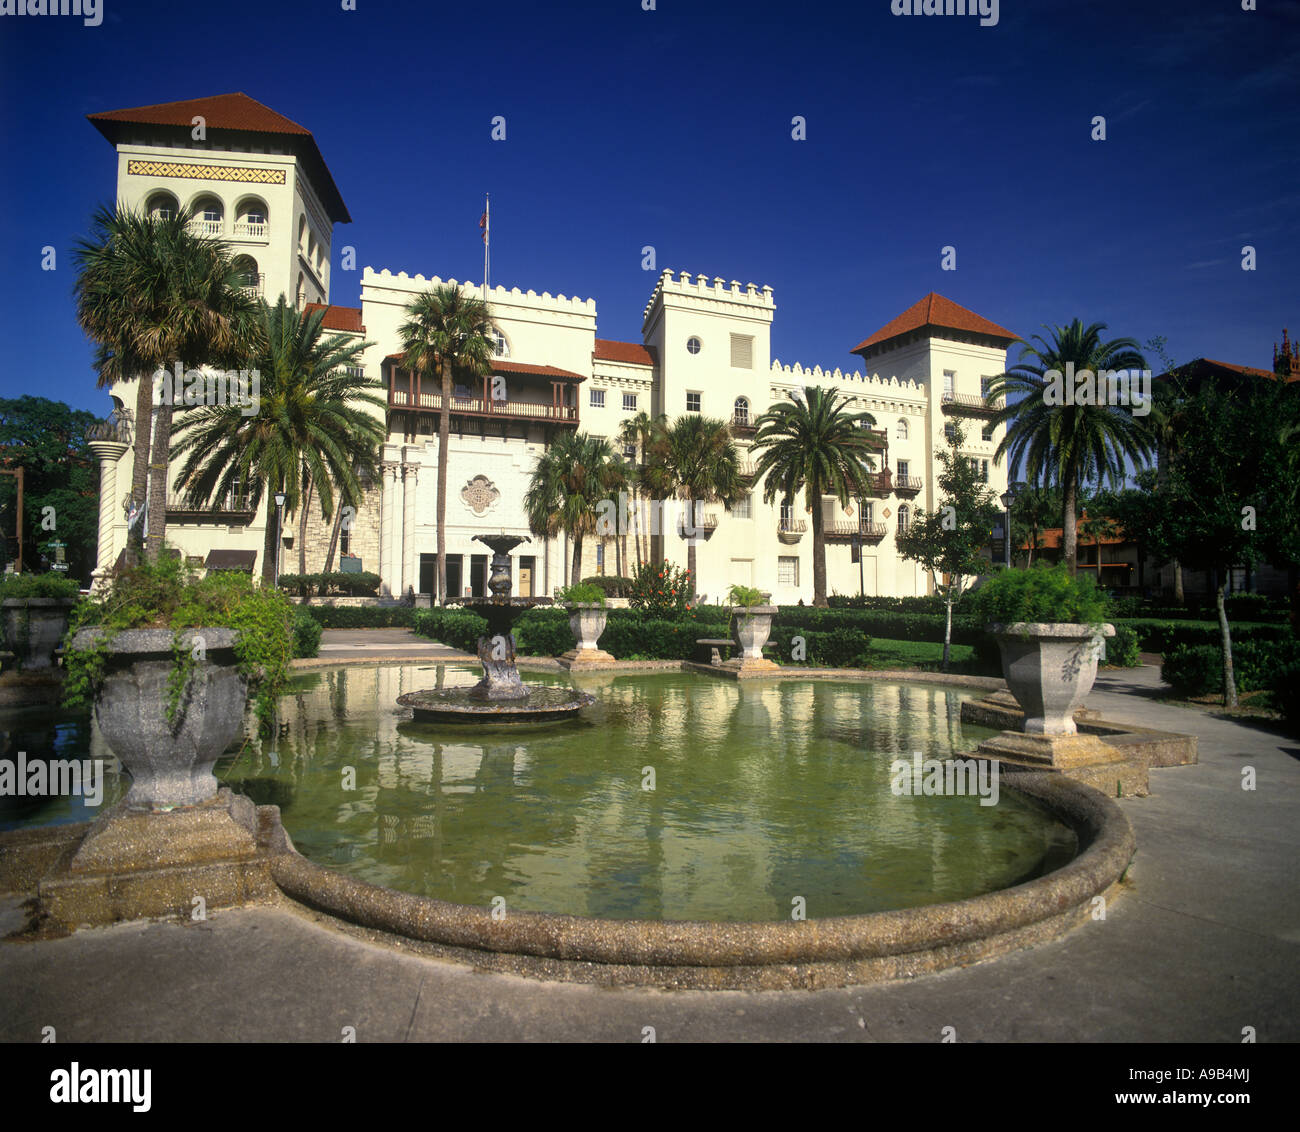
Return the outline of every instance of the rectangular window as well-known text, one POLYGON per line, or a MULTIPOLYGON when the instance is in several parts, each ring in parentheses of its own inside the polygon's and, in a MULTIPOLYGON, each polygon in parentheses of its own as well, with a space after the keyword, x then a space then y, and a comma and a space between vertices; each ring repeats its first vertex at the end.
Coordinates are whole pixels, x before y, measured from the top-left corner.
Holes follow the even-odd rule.
POLYGON ((981 481, 988 484, 989 478, 989 461, 986 459, 981 461, 980 474, 981 481))
POLYGON ((753 337, 734 334, 730 334, 731 368, 753 369, 753 337))
POLYGON ((637 394, 624 392, 622 396, 622 407, 625 412, 636 412, 637 408, 637 394))
POLYGON ((701 394, 697 392, 687 392, 686 397, 686 411, 698 413, 701 412, 701 394))
POLYGON ((952 441, 956 435, 956 425, 950 422, 945 424, 944 429, 944 436, 947 441, 952 441))
POLYGON ((340 554, 344 556, 351 554, 351 534, 349 529, 342 529, 340 533, 340 554))
POLYGON ((943 391, 946 396, 953 395, 955 388, 955 371, 949 370, 944 370, 944 384, 943 391))
POLYGON ((748 519, 752 518, 752 496, 747 494, 729 508, 729 512, 732 517, 738 519, 748 519))
POLYGON ((981 397, 987 398, 988 392, 993 379, 987 376, 982 376, 980 380, 981 397))
POLYGON ((636 459, 636 444, 632 442, 624 443, 623 450, 623 455, 625 460, 633 463, 636 459))
POLYGON ((605 389, 592 388, 590 391, 590 407, 595 408, 603 408, 605 403, 605 389))
POLYGON ((867 501, 860 502, 860 527, 864 528, 870 526, 874 521, 874 503, 867 501))
POLYGON ((605 570, 605 548, 603 544, 598 544, 596 548, 596 564, 598 574, 604 575, 605 570))
POLYGON ((783 502, 780 507, 780 520, 783 524, 787 524, 793 522, 794 515, 793 504, 789 502, 783 502))
POLYGON ((994 426, 991 425, 986 427, 982 431, 982 440, 986 442, 992 442, 994 438, 994 426))
POLYGON ((778 561, 778 584, 784 586, 799 586, 799 559, 795 557, 779 556, 778 561))
POLYGON ((896 467, 897 469, 897 477, 901 480, 907 479, 909 474, 909 460, 898 459, 896 467))
POLYGON ((822 499, 822 516, 824 528, 835 521, 835 499, 828 500, 822 499))

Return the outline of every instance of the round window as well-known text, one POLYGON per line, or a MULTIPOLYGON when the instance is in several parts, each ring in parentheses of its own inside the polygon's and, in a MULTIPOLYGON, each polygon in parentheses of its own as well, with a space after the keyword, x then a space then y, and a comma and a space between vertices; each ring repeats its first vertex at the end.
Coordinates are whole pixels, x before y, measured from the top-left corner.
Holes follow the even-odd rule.
POLYGON ((699 354, 701 350, 701 343, 699 338, 693 336, 688 339, 686 346, 689 353, 693 355, 699 354))

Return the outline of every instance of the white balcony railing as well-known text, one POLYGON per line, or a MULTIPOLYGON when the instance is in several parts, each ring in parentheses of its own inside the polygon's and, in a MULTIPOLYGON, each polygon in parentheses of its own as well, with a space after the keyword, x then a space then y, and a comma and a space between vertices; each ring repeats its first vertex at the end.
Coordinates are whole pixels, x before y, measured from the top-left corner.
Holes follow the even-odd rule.
POLYGON ((257 273, 256 282, 248 281, 240 288, 245 294, 253 298, 259 298, 263 296, 265 285, 265 273, 257 273))
POLYGON ((201 236, 218 237, 222 235, 223 225, 222 220, 212 220, 201 218, 197 218, 189 222, 189 229, 193 234, 201 236))
POLYGON ((257 223, 239 219, 233 226, 233 235, 236 237, 263 241, 268 239, 268 226, 265 222, 257 223))

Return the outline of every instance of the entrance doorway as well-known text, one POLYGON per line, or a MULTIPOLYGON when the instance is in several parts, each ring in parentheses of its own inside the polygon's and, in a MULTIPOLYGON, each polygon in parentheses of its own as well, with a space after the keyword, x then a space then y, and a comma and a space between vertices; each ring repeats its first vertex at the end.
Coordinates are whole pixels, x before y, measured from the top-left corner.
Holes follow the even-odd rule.
POLYGON ((436 594, 437 582, 437 554, 423 554, 419 554, 419 581, 418 592, 422 594, 436 594))
POLYGON ((488 555, 471 555, 470 584, 472 596, 479 597, 486 596, 487 565, 488 555))
POLYGON ((535 556, 521 556, 519 563, 518 586, 518 596, 525 597, 534 597, 535 556))
POLYGON ((462 595, 462 577, 463 555, 448 555, 446 573, 447 597, 457 597, 462 595))

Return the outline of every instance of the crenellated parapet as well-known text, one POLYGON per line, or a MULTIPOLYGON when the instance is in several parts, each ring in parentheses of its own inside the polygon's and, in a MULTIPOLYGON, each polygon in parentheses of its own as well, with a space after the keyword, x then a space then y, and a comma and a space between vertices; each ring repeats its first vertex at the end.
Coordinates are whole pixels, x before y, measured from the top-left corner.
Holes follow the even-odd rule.
MULTIPOLYGON (((548 290, 538 293, 531 289, 525 290, 515 287, 508 289, 502 286, 487 288, 486 299, 489 304, 496 302, 505 304, 524 305, 538 309, 552 309, 557 311, 596 314, 596 304, 593 298, 570 297, 562 293, 553 296, 548 290)), ((444 279, 438 276, 426 277, 419 273, 411 275, 406 272, 376 271, 372 268, 365 267, 362 280, 363 286, 390 287, 400 290, 424 290, 443 285, 455 286, 478 297, 483 297, 483 287, 470 281, 459 281, 453 278, 444 279)))
POLYGON ((702 273, 694 274, 684 271, 677 273, 666 269, 661 274, 643 312, 643 320, 648 320, 655 306, 669 296, 709 300, 739 304, 774 311, 773 289, 766 285, 760 286, 751 282, 743 284, 736 280, 726 281, 721 277, 709 277, 702 273))
POLYGON ((911 379, 900 380, 896 377, 882 378, 878 373, 868 376, 858 372, 843 372, 839 368, 823 370, 820 366, 804 367, 799 363, 783 366, 779 360, 772 360, 771 379, 776 382, 798 385, 813 384, 836 384, 851 388, 854 395, 861 397, 874 397, 884 400, 925 402, 927 398, 927 387, 911 379))

